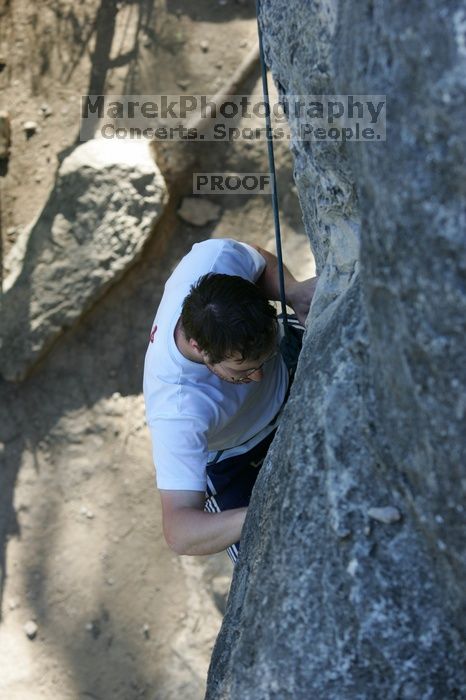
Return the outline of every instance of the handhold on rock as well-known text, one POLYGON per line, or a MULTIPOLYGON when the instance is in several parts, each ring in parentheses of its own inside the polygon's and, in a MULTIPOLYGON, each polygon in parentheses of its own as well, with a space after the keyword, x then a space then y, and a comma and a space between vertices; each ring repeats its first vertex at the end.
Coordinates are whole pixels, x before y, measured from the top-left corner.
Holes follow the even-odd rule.
POLYGON ((354 557, 349 563, 347 567, 347 573, 351 575, 353 577, 355 577, 359 564, 358 560, 354 557))
POLYGON ((386 524, 391 524, 400 521, 402 516, 400 512, 397 507, 391 506, 386 506, 384 507, 375 507, 369 508, 368 512, 368 516, 373 519, 386 524))

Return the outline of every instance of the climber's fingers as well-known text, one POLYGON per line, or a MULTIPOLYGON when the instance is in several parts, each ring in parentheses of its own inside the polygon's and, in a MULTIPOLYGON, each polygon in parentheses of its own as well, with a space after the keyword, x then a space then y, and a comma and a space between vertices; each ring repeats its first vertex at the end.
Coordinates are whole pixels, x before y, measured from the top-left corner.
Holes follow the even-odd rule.
POLYGON ((292 307, 300 323, 304 326, 307 317, 312 299, 314 295, 318 279, 316 276, 297 283, 293 292, 293 298, 291 302, 292 307))

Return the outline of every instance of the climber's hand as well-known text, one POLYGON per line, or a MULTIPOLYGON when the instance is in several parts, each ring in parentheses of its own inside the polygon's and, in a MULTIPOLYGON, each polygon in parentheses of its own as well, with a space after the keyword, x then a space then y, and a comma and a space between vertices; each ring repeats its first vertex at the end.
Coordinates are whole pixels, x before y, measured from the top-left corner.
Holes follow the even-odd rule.
POLYGON ((287 302, 293 309, 300 323, 304 326, 309 310, 312 299, 314 295, 318 279, 317 277, 313 277, 300 282, 296 282, 288 291, 287 298, 287 302))

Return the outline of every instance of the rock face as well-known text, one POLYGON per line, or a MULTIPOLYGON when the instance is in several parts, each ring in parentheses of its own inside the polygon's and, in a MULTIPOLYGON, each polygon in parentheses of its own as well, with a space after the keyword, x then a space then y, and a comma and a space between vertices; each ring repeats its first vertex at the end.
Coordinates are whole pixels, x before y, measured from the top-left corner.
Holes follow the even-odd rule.
POLYGON ((139 142, 96 139, 79 146, 61 165, 55 186, 43 211, 12 253, 16 266, 6 280, 2 305, 2 334, 0 350, 0 373, 8 380, 19 380, 62 330, 70 326, 114 282, 135 262, 163 210, 167 197, 165 182, 151 156, 146 142, 139 142))
MULTIPOLYGON (((235 571, 224 622, 213 653, 206 699, 265 700, 443 700, 466 697, 464 512, 466 379, 464 356, 466 277, 466 134, 466 10, 459 2, 446 7, 430 1, 418 6, 281 0, 262 0, 261 16, 267 59, 282 95, 387 94, 387 141, 375 143, 305 143, 294 138, 295 173, 304 219, 321 276, 293 389, 280 428, 255 487, 242 538, 242 552, 235 571)), ((290 114, 291 128, 297 133, 298 121, 290 114)))

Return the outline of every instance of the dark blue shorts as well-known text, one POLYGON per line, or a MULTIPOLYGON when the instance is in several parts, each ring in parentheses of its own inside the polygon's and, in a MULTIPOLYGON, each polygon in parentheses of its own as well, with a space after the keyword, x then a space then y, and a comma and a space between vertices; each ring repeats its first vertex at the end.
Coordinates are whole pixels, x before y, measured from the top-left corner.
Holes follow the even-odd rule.
MULTIPOLYGON (((241 507, 245 507, 249 505, 251 495, 257 476, 267 454, 270 445, 278 428, 274 427, 267 437, 246 453, 222 460, 220 452, 215 459, 207 464, 207 486, 204 510, 213 513, 241 507)), ((283 406, 286 402, 294 376, 294 372, 298 355, 301 348, 304 329, 298 322, 295 316, 289 316, 288 321, 295 341, 291 350, 289 344, 287 353, 282 353, 287 364, 290 374, 290 382, 283 406)), ((240 541, 227 548, 227 552, 231 560, 236 563, 239 553, 240 541)))

